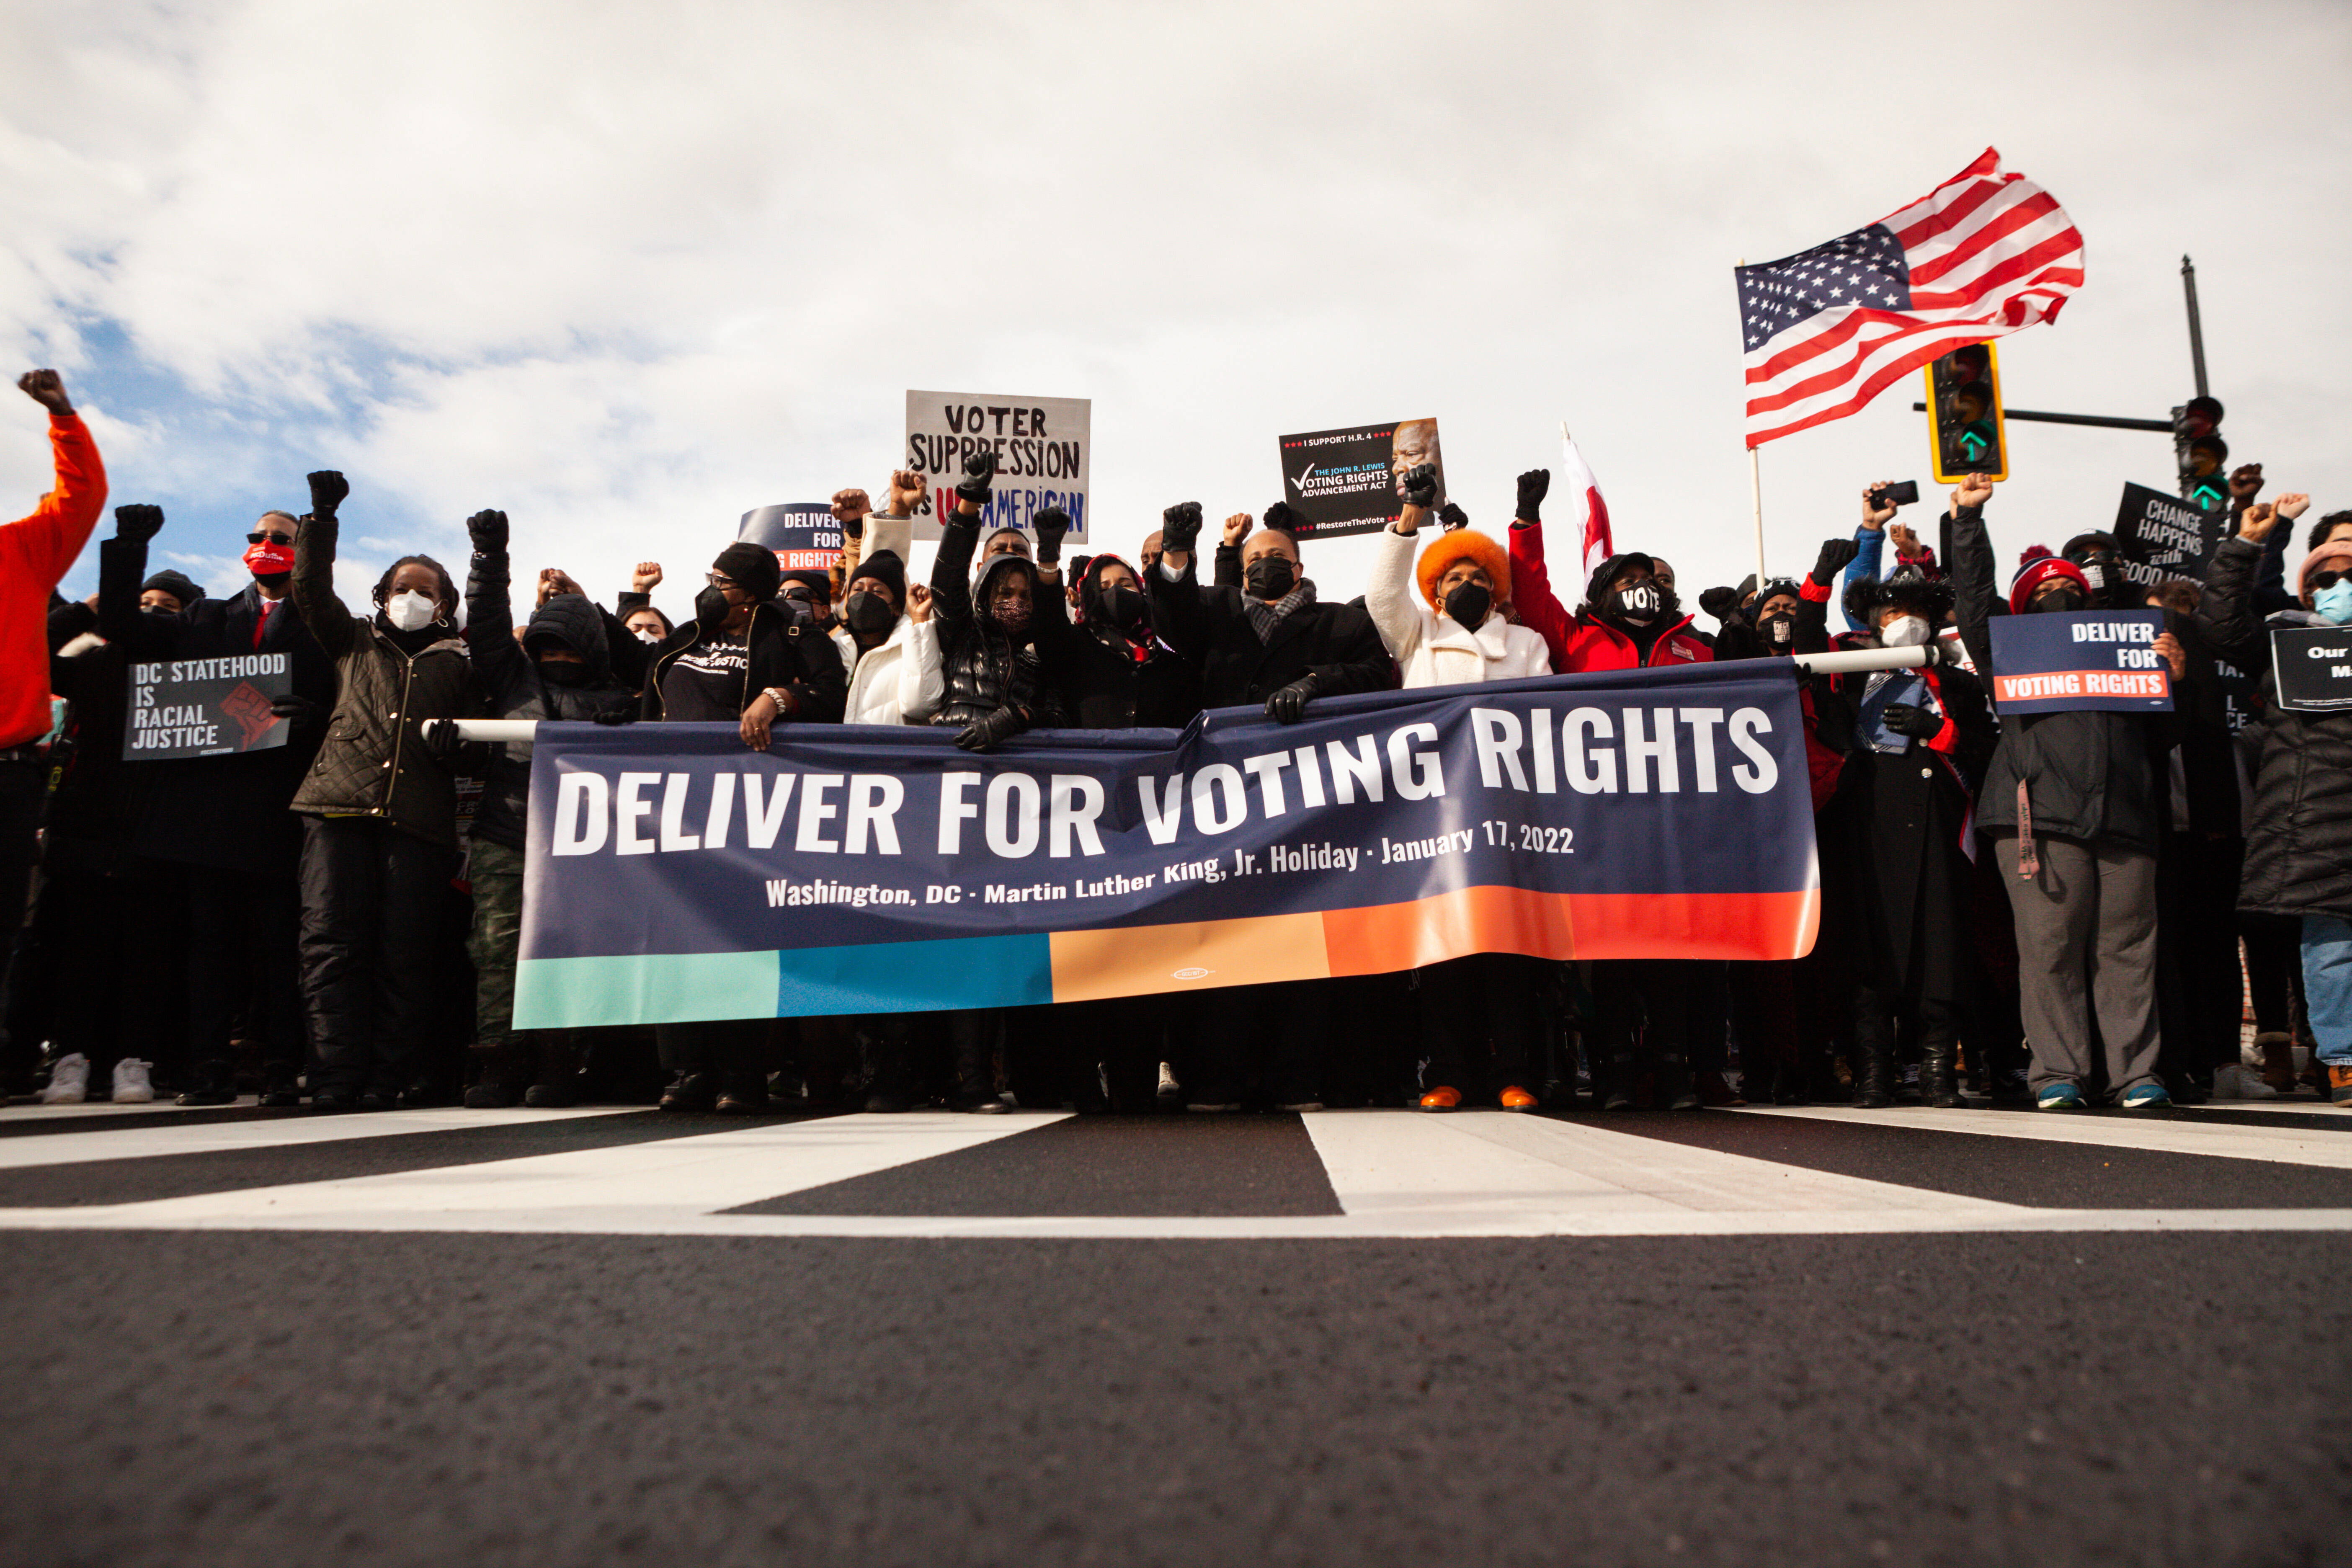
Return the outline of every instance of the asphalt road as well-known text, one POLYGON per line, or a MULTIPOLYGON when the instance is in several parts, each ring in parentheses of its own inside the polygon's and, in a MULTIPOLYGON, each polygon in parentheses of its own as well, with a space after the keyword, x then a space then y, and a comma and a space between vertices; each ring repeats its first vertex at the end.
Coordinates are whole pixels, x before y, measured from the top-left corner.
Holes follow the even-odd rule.
POLYGON ((2077 1122, 2074 1141, 1843 1120, 1718 1113, 1540 1123, 1496 1116, 1029 1122, 893 1163, 803 1152, 874 1118, 772 1126, 772 1168, 854 1173, 716 1209, 694 1223, 763 1231, 684 1235, 609 1202, 608 1162, 649 1187, 652 1155, 696 1156, 713 1198, 737 1198, 740 1124, 617 1115, 466 1127, 460 1114, 259 1148, 179 1146, 199 1135, 275 1137, 292 1122, 240 1114, 32 1124, 12 1110, 0 1126, 0 1211, 13 1387, 0 1555, 8 1564, 1605 1563, 2324 1563, 2352 1559, 2352 1389, 2345 1355, 2352 1239, 2352 1116, 2077 1122), (1649 1215, 1654 1199, 1723 1219, 1717 1172, 1831 1184, 1805 1221, 1759 1198, 1739 1223, 1845 1225, 1885 1184, 1925 1194, 1916 1229, 1781 1234, 1330 1235, 1416 1180, 1444 1190, 1443 1215, 1649 1215), (539 1210, 565 1213, 554 1179, 583 1184, 569 1231, 436 1230, 485 1181, 529 1175, 539 1210), (1139 1231, 1195 1215, 1287 1235, 919 1235, 924 1219, 1087 1217, 1139 1231), (1479 1159, 1504 1135, 1578 1163, 1549 1195, 1494 1197, 1479 1159), (2046 1212, 2055 1230, 1933 1228, 2006 1223, 2004 1204, 2046 1212), (1454 1154, 1391 1156, 1373 1186, 1363 1139, 1454 1154), (906 1234, 793 1235, 772 1227, 846 1226, 906 1234), (2225 1155, 2131 1145, 2210 1137, 2225 1155))

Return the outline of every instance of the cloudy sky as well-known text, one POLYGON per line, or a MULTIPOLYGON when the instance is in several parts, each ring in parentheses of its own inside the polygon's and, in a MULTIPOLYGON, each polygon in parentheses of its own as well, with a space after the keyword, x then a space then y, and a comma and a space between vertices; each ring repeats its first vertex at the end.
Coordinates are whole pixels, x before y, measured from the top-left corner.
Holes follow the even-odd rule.
MULTIPOLYGON (((2233 451, 2329 510, 2352 505, 2352 450, 2335 424, 2350 363, 2352 6, 2317 4, 1951 5, 1692 5, 760 4, 337 0, 13 8, 0 96, 0 331, 17 363, 58 364, 100 433, 118 501, 164 505, 160 556, 225 592, 253 515, 301 503, 307 469, 347 471, 347 588, 412 548, 462 562, 464 516, 489 505, 513 515, 519 565, 562 564, 603 595, 644 555, 672 565, 671 608, 749 507, 878 485, 898 455, 908 387, 1091 397, 1099 542, 1130 549, 1171 500, 1256 511, 1278 493, 1277 434, 1391 417, 1440 418, 1451 489, 1479 525, 1502 526, 1519 468, 1552 463, 1567 420, 1609 493, 1621 541, 1674 556, 1686 592, 1751 564, 1733 263, 1785 256, 1877 219, 1955 174, 1988 145, 2060 198, 2086 238, 2088 282, 2057 321, 2003 342, 2004 394, 2015 406, 2158 417, 2191 391, 2178 263, 2196 255, 2211 375, 2233 451)), ((1925 426, 1906 381, 1861 415, 1764 448, 1764 496, 1772 569, 1801 572, 1873 478, 1927 478, 1925 426)), ((2170 487, 2164 437, 2017 425, 1995 534, 2006 550, 2111 520, 2124 479, 2170 487)), ((28 501, 47 481, 31 405, 0 447, 0 486, 28 501)), ((1352 593, 1360 552, 1323 545, 1309 572, 1352 593)), ((94 549, 66 586, 94 586, 94 549)))

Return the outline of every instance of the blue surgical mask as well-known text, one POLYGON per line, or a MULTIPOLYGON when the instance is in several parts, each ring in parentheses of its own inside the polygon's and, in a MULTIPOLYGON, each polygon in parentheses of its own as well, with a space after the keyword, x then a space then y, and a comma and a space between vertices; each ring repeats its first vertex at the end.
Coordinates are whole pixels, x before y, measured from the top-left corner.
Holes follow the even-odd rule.
POLYGON ((2340 579, 2335 583, 2318 591, 2314 596, 2314 608, 2316 614, 2328 622, 2336 625, 2352 625, 2352 579, 2340 579))

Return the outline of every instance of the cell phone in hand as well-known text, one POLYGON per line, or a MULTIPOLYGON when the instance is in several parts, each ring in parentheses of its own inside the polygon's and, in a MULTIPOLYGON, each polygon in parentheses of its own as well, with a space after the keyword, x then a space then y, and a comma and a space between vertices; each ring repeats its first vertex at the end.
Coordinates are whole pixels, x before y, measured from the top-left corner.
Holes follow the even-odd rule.
POLYGON ((1878 487, 1871 492, 1874 509, 1883 508, 1890 504, 1895 507, 1916 504, 1919 498, 1917 481, 1906 481, 1901 483, 1878 487))

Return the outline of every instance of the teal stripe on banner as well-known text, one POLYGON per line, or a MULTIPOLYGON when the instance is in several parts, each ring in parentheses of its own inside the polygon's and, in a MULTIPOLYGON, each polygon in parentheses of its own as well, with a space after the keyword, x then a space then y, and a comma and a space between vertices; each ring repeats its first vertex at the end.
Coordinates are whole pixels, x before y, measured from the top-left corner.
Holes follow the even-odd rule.
POLYGON ((803 950, 778 953, 779 975, 773 1004, 778 1016, 920 1011, 1046 1004, 1053 1000, 1051 938, 1045 933, 803 950))
POLYGON ((521 961, 517 968, 514 1026, 519 1029, 765 1017, 776 1015, 778 954, 772 952, 690 954, 634 954, 521 961))
POLYGON ((518 964, 514 1027, 520 1029, 1022 1005, 1052 1002, 1051 936, 1040 933, 765 952, 614 955, 523 961, 518 964))

